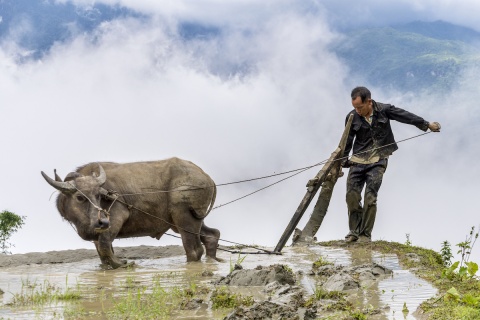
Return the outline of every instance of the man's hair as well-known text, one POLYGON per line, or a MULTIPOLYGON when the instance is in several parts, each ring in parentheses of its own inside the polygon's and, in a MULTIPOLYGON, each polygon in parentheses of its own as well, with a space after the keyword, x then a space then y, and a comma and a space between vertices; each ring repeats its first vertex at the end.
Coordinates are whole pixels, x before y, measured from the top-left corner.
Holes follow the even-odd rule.
POLYGON ((354 100, 358 97, 361 97, 361 101, 365 103, 366 99, 371 99, 371 92, 365 87, 356 87, 352 90, 351 95, 352 100, 354 100))

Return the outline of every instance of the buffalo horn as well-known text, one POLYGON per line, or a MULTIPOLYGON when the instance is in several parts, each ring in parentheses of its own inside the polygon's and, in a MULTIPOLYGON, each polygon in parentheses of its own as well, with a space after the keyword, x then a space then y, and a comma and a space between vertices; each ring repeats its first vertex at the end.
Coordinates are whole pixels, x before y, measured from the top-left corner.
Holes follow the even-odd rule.
POLYGON ((100 164, 98 164, 99 168, 99 175, 96 179, 100 186, 104 184, 106 181, 106 174, 103 168, 100 164))
POLYGON ((42 170, 41 173, 45 180, 53 187, 62 192, 66 192, 66 193, 70 192, 74 192, 76 190, 74 186, 71 183, 67 182, 56 181, 47 176, 42 170))
POLYGON ((54 169, 55 181, 63 182, 63 181, 59 175, 57 173, 56 169, 54 169))

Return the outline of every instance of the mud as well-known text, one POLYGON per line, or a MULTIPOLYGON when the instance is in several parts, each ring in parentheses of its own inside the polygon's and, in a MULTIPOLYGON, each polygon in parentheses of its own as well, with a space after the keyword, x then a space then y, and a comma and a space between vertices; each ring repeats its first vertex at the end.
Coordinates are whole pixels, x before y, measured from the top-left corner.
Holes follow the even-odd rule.
POLYGON ((337 247, 324 247, 317 245, 302 247, 285 247, 281 256, 248 255, 240 264, 234 263, 238 256, 220 251, 220 256, 225 262, 221 263, 209 259, 187 264, 183 248, 179 246, 153 247, 145 246, 116 248, 116 254, 120 257, 136 263, 133 269, 102 270, 95 250, 84 249, 17 255, 0 256, 0 287, 5 293, 0 295, 0 318, 14 319, 52 318, 52 314, 62 314, 63 307, 45 307, 40 311, 27 308, 18 310, 9 306, 13 295, 22 291, 23 284, 33 280, 40 284, 44 281, 63 288, 80 283, 85 290, 81 295, 86 298, 81 302, 84 309, 92 314, 102 314, 112 306, 112 301, 101 300, 101 296, 121 297, 125 292, 127 282, 134 280, 132 285, 150 287, 154 278, 166 287, 188 287, 193 282, 210 292, 219 287, 227 287, 232 292, 253 297, 255 302, 250 307, 242 306, 229 310, 212 310, 208 295, 200 299, 194 296, 171 319, 320 319, 326 315, 338 319, 347 319, 351 309, 368 314, 368 319, 421 319, 418 314, 413 313, 421 302, 435 295, 436 290, 408 271, 401 268, 395 255, 384 255, 362 246, 346 246, 340 241, 337 247), (311 299, 320 288, 326 292, 343 292, 344 298, 323 297, 311 299), (312 265, 320 256, 332 263, 318 268, 312 265), (412 311, 407 314, 401 314, 404 303, 412 311))
MULTIPOLYGON (((36 252, 23 254, 3 255, 0 254, 0 267, 13 267, 23 265, 46 264, 52 264, 78 262, 83 260, 99 258, 95 249, 78 249, 76 250, 52 251, 41 253, 43 252, 36 252)), ((115 253, 119 258, 131 260, 140 259, 149 259, 170 257, 185 254, 183 247, 179 246, 166 246, 162 247, 150 246, 138 246, 136 247, 119 247, 115 248, 115 253)))
POLYGON ((283 265, 275 265, 266 267, 260 266, 252 270, 245 270, 240 266, 236 264, 236 268, 229 274, 225 277, 223 277, 214 284, 221 285, 246 286, 264 286, 271 283, 276 282, 282 285, 287 284, 293 285, 296 281, 295 276, 289 268, 283 265))
MULTIPOLYGON (((227 316, 226 320, 253 319, 317 319, 317 314, 328 313, 330 317, 342 318, 345 314, 344 309, 350 308, 353 304, 346 299, 349 292, 365 287, 371 287, 373 283, 390 276, 393 272, 389 269, 376 263, 345 267, 329 265, 314 269, 308 274, 316 276, 316 285, 325 289, 323 296, 319 295, 308 303, 304 290, 297 284, 296 278, 290 268, 284 265, 274 265, 267 267, 260 266, 252 270, 234 270, 227 276, 216 282, 216 284, 239 286, 246 286, 250 285, 266 287, 262 290, 268 295, 268 301, 260 301, 249 307, 240 306, 227 316), (337 302, 338 308, 330 307, 337 302)), ((380 309, 373 308, 365 312, 373 319, 381 319, 385 318, 380 309)))

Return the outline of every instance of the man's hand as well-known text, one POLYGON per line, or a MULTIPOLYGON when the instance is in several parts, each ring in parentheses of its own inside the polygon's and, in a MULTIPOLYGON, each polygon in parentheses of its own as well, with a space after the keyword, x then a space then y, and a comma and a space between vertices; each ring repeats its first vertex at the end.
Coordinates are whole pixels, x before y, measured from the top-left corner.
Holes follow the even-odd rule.
POLYGON ((354 163, 347 159, 343 160, 341 163, 341 167, 344 168, 350 168, 353 164, 354 163))
POLYGON ((319 179, 316 177, 312 179, 311 179, 308 181, 306 186, 307 188, 310 187, 314 186, 318 183, 319 179))
POLYGON ((441 126, 438 122, 429 122, 428 128, 433 132, 440 132, 441 126))

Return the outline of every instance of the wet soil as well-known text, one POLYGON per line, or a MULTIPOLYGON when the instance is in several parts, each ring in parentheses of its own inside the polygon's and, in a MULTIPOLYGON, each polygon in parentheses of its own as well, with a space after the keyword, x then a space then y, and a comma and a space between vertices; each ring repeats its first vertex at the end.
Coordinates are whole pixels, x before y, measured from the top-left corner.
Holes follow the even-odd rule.
MULTIPOLYGON (((0 267, 13 267, 23 265, 46 264, 51 264, 77 262, 84 260, 99 258, 95 249, 78 249, 76 250, 53 251, 45 252, 36 252, 23 254, 3 255, 0 254, 0 267)), ((182 246, 165 246, 161 247, 149 246, 139 246, 135 247, 115 247, 115 254, 120 258, 132 260, 139 259, 147 259, 162 258, 183 255, 185 251, 182 246)))
POLYGON ((212 310, 212 302, 200 299, 189 301, 189 310, 177 310, 171 319, 276 319, 324 319, 329 316, 338 319, 348 319, 352 309, 365 313, 368 319, 424 319, 417 309, 420 303, 436 294, 436 290, 432 286, 401 267, 395 255, 378 253, 363 245, 346 245, 342 240, 332 246, 326 247, 317 245, 286 247, 280 256, 254 255, 234 255, 220 250, 219 257, 226 261, 222 263, 209 259, 204 259, 200 262, 186 263, 183 247, 177 246, 154 247, 148 246, 114 248, 117 256, 135 262, 134 269, 103 270, 95 250, 84 249, 0 256, 0 287, 5 293, 0 293, 0 319, 13 319, 52 318, 52 314, 62 314, 63 306, 45 306, 41 310, 37 307, 14 308, 9 305, 14 295, 22 292, 24 285, 33 282, 39 283, 46 282, 64 288, 81 284, 83 289, 82 296, 86 297, 81 307, 95 316, 89 318, 108 319, 105 313, 115 302, 102 300, 104 296, 121 297, 128 286, 151 286, 153 281, 160 280, 165 287, 183 286, 187 287, 194 283, 212 290, 217 287, 228 287, 232 292, 253 297, 255 303, 250 306, 240 306, 234 309, 212 310), (346 298, 339 302, 328 298, 311 300, 318 290, 343 292, 346 298), (314 269, 313 263, 322 257, 331 264, 314 269), (407 306, 410 312, 401 312, 407 306), (241 257, 241 262, 234 266, 241 257))

